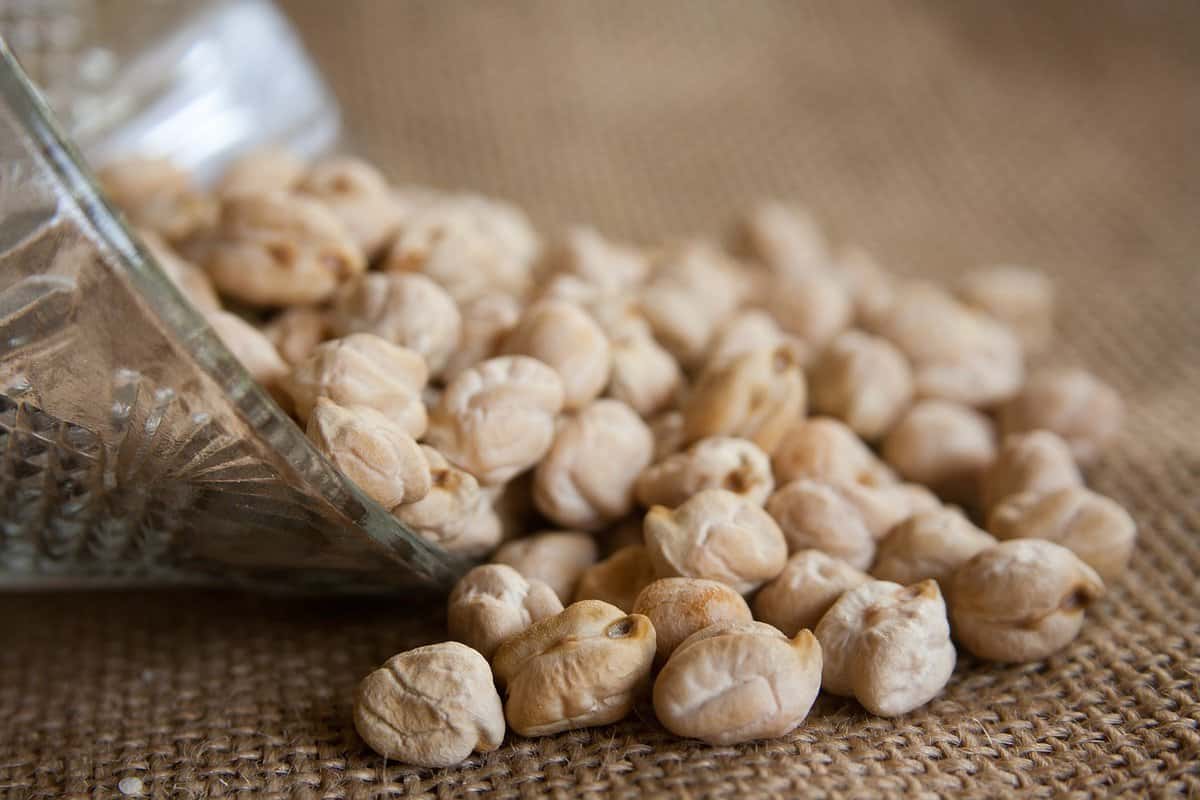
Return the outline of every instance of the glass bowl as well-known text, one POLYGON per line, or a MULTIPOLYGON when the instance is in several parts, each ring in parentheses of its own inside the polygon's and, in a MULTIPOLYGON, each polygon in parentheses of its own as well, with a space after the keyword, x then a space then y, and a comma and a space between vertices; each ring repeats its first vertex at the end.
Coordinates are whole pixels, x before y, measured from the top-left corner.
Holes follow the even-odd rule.
POLYGON ((348 590, 444 590, 467 565, 409 531, 338 472, 244 370, 138 244, 103 197, 5 44, 0 40, 0 586, 41 587, 95 583, 250 583, 259 586, 348 590))

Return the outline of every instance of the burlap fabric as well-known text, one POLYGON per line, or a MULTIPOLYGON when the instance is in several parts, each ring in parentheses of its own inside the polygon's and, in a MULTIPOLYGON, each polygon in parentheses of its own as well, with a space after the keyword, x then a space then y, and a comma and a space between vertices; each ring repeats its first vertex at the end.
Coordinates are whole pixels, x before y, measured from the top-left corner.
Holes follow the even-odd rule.
POLYGON ((498 751, 445 771, 416 770, 386 763, 357 743, 348 706, 355 680, 391 653, 442 637, 441 611, 396 601, 299 600, 196 592, 57 594, 0 597, 0 793, 16 797, 110 797, 122 777, 137 777, 151 796, 364 798, 396 796, 721 797, 1200 795, 1200 537, 1200 442, 1194 417, 1200 370, 1200 7, 1193 3, 947 4, 663 2, 504 4, 330 3, 315 1, 288 5, 341 97, 358 146, 400 179, 479 189, 513 198, 547 226, 589 219, 607 231, 646 240, 693 230, 716 231, 740 205, 762 196, 780 195, 808 203, 841 239, 864 244, 897 269, 944 277, 975 263, 1010 259, 1052 269, 1061 291, 1059 359, 1087 363, 1120 388, 1131 410, 1121 443, 1088 478, 1135 513, 1142 531, 1131 572, 1090 617, 1083 634, 1067 651, 1043 663, 1000 667, 963 658, 947 692, 924 709, 891 721, 870 717, 852 703, 823 698, 805 726, 786 738, 735 747, 713 747, 670 737, 647 712, 619 725, 536 740, 513 737, 498 751))

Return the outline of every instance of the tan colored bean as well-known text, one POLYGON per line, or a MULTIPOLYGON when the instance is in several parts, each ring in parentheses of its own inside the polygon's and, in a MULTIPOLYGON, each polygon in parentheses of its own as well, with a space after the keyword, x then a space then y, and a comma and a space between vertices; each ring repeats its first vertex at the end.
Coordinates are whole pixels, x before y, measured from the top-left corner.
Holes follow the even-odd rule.
POLYGON ((496 678, 506 690, 505 714, 512 729, 522 736, 544 736, 572 729, 608 724, 627 716, 639 696, 647 690, 655 649, 655 632, 647 617, 626 614, 615 606, 591 599, 573 604, 559 614, 536 623, 507 640, 497 649, 493 662, 496 678))
POLYGON ((1044 272, 1020 266, 1004 265, 971 271, 959 281, 957 289, 959 297, 968 305, 986 313, 1009 326, 1017 333, 1028 353, 1044 350, 1053 335, 1054 284, 1044 272))
POLYGON ((883 458, 904 478, 927 485, 944 498, 966 505, 977 503, 980 478, 996 457, 995 435, 991 421, 984 415, 966 406, 937 400, 922 400, 909 409, 889 433, 882 446, 883 458))
POLYGON ((454 300, 433 281, 421 274, 371 272, 346 285, 337 295, 333 309, 332 320, 336 333, 341 336, 357 333, 369 333, 416 352, 424 358, 432 375, 439 375, 460 342, 462 321, 454 300))
POLYGON ((725 365, 742 354, 765 348, 785 347, 790 350, 797 364, 807 365, 813 356, 811 347, 804 340, 783 331, 770 313, 761 309, 745 309, 734 315, 717 331, 709 349, 704 369, 713 370, 725 365))
POLYGON ((344 407, 365 406, 376 410, 400 424, 414 437, 420 437, 425 432, 427 420, 420 393, 429 376, 423 360, 418 354, 369 334, 357 334, 319 344, 309 357, 295 367, 280 383, 290 396, 300 420, 307 420, 318 398, 325 397, 344 407))
POLYGON ((448 386, 430 415, 428 441, 485 484, 503 483, 535 465, 551 447, 555 433, 555 420, 563 405, 562 381, 554 370, 540 361, 524 356, 502 356, 485 361, 459 374, 448 386))
POLYGON ((441 373, 443 379, 448 382, 469 368, 497 354, 503 341, 518 323, 522 308, 520 301, 508 294, 490 293, 481 296, 460 306, 461 318, 461 334, 457 348, 450 355, 441 373))
POLYGON ((755 618, 774 626, 788 636, 794 636, 802 630, 814 628, 826 612, 843 593, 870 580, 871 576, 842 560, 819 550, 809 549, 797 552, 790 557, 782 572, 758 592, 754 599, 753 610, 755 618))
POLYGON ((450 463, 434 448, 422 444, 421 449, 430 468, 431 488, 428 494, 419 501, 398 506, 392 509, 392 515, 420 536, 449 552, 472 558, 478 558, 493 550, 499 542, 502 534, 501 524, 487 494, 481 490, 474 477, 450 463))
POLYGON ((990 510, 1007 497, 1026 492, 1045 493, 1057 489, 1083 485, 1083 480, 1069 447, 1060 437, 1048 431, 1034 431, 1022 434, 1011 434, 1005 437, 996 458, 983 475, 981 490, 984 507, 990 510))
POLYGON ((1087 371, 1074 368, 1045 368, 1033 374, 1015 397, 1001 409, 999 417, 1002 433, 1008 434, 1041 429, 1056 433, 1068 443, 1077 462, 1083 465, 1094 463, 1119 430, 1125 413, 1123 403, 1114 389, 1087 371))
POLYGON ((1082 486, 1069 486, 1048 492, 1027 492, 1007 497, 994 508, 988 519, 988 528, 998 539, 1033 538, 1049 540, 1066 547, 1098 573, 1105 581, 1111 581, 1124 572, 1132 555, 1137 535, 1137 525, 1129 513, 1116 502, 1082 486))
POLYGON ((780 485, 802 477, 837 484, 861 484, 869 486, 887 485, 895 482, 895 476, 854 433, 849 427, 837 420, 825 417, 816 417, 796 422, 788 430, 771 458, 776 480, 780 485))
POLYGON ((936 580, 945 593, 955 570, 979 552, 997 544, 995 539, 972 524, 959 509, 951 507, 943 507, 938 509, 915 514, 894 528, 880 543, 871 573, 877 579, 907 585, 928 579, 936 580))
POLYGON ((684 436, 684 418, 682 413, 674 409, 660 413, 648 421, 655 443, 653 461, 660 461, 683 448, 686 443, 684 436))
POLYGON ((384 247, 398 228, 405 211, 404 205, 396 201, 386 180, 378 170, 363 160, 347 156, 331 156, 318 161, 309 168, 297 188, 299 192, 320 202, 341 220, 362 252, 371 258, 384 247))
POLYGON ((935 581, 927 580, 906 587, 886 581, 870 581, 844 593, 822 618, 815 631, 824 655, 822 688, 834 694, 854 697, 871 713, 886 717, 903 714, 927 703, 942 690, 953 673, 957 655, 951 640, 945 603, 935 581))
POLYGON ((885 339, 850 329, 838 335, 817 361, 810 375, 811 402, 814 410, 840 419, 857 434, 868 440, 881 438, 898 420, 911 403, 914 389, 911 370, 902 353, 885 339))
POLYGON ((526 629, 533 623, 560 613, 563 609, 562 603, 551 588, 539 580, 526 578, 510 566, 499 564, 487 564, 474 567, 456 583, 448 602, 447 625, 450 636, 473 648, 489 659, 503 642, 526 629))
POLYGON ((789 351, 781 347, 756 351, 738 356, 728 364, 702 376, 683 406, 685 437, 690 441, 718 435, 748 438, 769 454, 774 451, 790 427, 803 417, 806 399, 805 376, 789 351))
POLYGON ((767 307, 785 331, 798 337, 815 353, 822 351, 835 336, 851 324, 854 312, 852 298, 844 286, 831 273, 815 272, 791 275, 777 282, 770 290, 766 301, 767 307))
POLYGON ((839 280, 851 296, 856 324, 863 326, 871 326, 883 316, 894 300, 897 289, 897 279, 880 265, 868 252, 858 247, 848 247, 836 255, 833 276, 839 280))
POLYGON ((599 395, 607 385, 611 371, 611 350, 607 337, 591 317, 578 306, 564 301, 546 300, 531 305, 502 346, 505 353, 533 357, 555 369, 562 381, 564 392, 563 409, 570 410, 581 408, 599 395))
POLYGON ((746 595, 781 572, 787 557, 787 545, 778 525, 759 505, 723 489, 707 489, 698 493, 673 511, 663 506, 654 506, 645 517, 644 532, 648 552, 659 577, 677 576, 718 580, 746 595))
POLYGON ((812 216, 802 209, 775 202, 766 202, 750 210, 742 221, 740 233, 742 246, 754 257, 766 264, 776 273, 785 275, 827 270, 832 261, 830 247, 823 232, 812 216))
POLYGON ((560 240, 551 247, 546 259, 547 272, 573 276, 587 284, 608 292, 619 292, 628 290, 639 285, 646 279, 649 269, 646 256, 634 248, 607 239, 592 228, 577 226, 567 230, 560 240))
POLYGON ((653 435, 635 411, 617 400, 601 399, 591 403, 559 426, 553 444, 536 469, 534 481, 534 500, 537 507, 550 520, 562 526, 588 530, 597 530, 629 513, 634 508, 634 484, 638 476, 650 463, 653 453, 653 435))
POLYGON ((655 579, 654 569, 643 544, 636 543, 624 546, 613 553, 607 558, 589 567, 582 573, 574 594, 574 601, 591 600, 601 600, 617 607, 628 613, 634 612, 634 603, 640 591, 655 579))
POLYGON ((768 457, 759 447, 749 440, 730 437, 708 437, 695 443, 684 452, 676 453, 646 469, 638 476, 635 489, 638 502, 647 507, 658 505, 677 507, 701 490, 712 488, 726 489, 762 506, 775 486, 768 457))
POLYGON ((641 327, 634 327, 611 337, 611 372, 607 389, 608 396, 626 403, 644 417, 649 417, 673 404, 683 381, 682 373, 674 357, 641 327))
POLYGON ((284 310, 263 327, 262 331, 275 345, 286 362, 293 366, 300 364, 310 356, 317 346, 331 337, 332 333, 328 312, 321 308, 308 306, 294 306, 284 310))
POLYGON ((414 649, 394 656, 362 680, 356 692, 353 717, 356 729, 370 747, 386 758, 418 766, 434 768, 452 766, 466 759, 473 751, 490 752, 501 746, 505 731, 504 712, 487 662, 477 651, 456 642, 446 642, 414 649))
POLYGON ((213 199, 193 187, 189 174, 166 159, 152 158, 133 158, 111 163, 101 168, 96 175, 108 198, 127 216, 134 226, 155 232, 168 241, 177 242, 211 226, 217 218, 217 204, 213 199))
POLYGON ((767 502, 766 509, 778 525, 785 539, 789 552, 816 549, 843 560, 858 570, 866 570, 872 562, 876 549, 876 537, 861 512, 838 486, 802 478, 788 483, 776 490, 767 502))
POLYGON ((951 615, 956 639, 977 657, 1001 662, 1023 662, 1043 659, 1065 647, 1078 635, 1083 623, 1085 609, 1104 595, 1104 584, 1098 574, 1068 549, 1052 542, 1039 539, 1016 539, 1003 542, 976 555, 956 572, 951 583, 951 615))
POLYGON ((203 270, 182 257, 158 234, 148 229, 136 231, 145 249, 175 286, 195 308, 203 313, 222 310, 222 304, 211 281, 203 270))
POLYGON ((720 623, 700 630, 677 647, 655 682, 653 698, 656 715, 665 727, 676 735, 701 739, 711 744, 721 746, 784 735, 802 724, 813 704, 820 688, 822 659, 820 646, 810 631, 802 631, 791 640, 767 624, 749 621, 720 623))
POLYGON ((220 197, 243 193, 289 192, 297 186, 304 175, 305 164, 293 154, 285 150, 270 147, 250 151, 234 160, 225 169, 214 189, 220 197))
POLYGON ((254 380, 266 387, 274 387, 288 375, 288 367, 268 338, 243 319, 229 312, 218 310, 206 313, 206 319, 216 335, 245 368, 254 380))
POLYGON ((683 641, 696 632, 713 625, 727 622, 750 623, 753 619, 750 609, 743 597, 731 587, 718 581, 683 577, 670 577, 653 581, 644 587, 634 600, 632 613, 645 615, 654 626, 657 638, 656 664, 662 665, 683 641))
POLYGON ((585 571, 598 561, 598 547, 593 537, 585 533, 570 531, 551 531, 536 534, 505 543, 492 556, 492 562, 510 565, 527 578, 541 580, 552 588, 564 604, 570 602, 585 571))

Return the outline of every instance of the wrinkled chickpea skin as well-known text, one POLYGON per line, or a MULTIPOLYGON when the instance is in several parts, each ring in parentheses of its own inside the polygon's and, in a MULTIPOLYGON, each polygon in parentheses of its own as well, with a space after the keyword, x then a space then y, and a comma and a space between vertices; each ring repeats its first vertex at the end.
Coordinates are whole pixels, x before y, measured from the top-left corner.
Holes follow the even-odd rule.
POLYGON ((356 730, 370 747, 384 757, 413 765, 432 768, 452 766, 464 760, 473 752, 490 752, 501 745, 505 731, 504 715, 500 698, 493 684, 491 668, 479 653, 457 642, 445 642, 415 649, 394 656, 378 669, 366 676, 358 686, 353 713, 356 730))
POLYGON ((814 410, 840 419, 857 434, 868 440, 879 439, 897 422, 912 400, 914 390, 911 370, 902 353, 886 340, 852 329, 837 336, 815 364, 810 375, 811 402, 814 410))
POLYGON ((772 464, 776 481, 781 485, 800 478, 805 478, 843 485, 856 484, 876 486, 894 483, 896 479, 891 471, 843 422, 827 417, 815 417, 798 421, 788 429, 772 456, 772 464))
POLYGON ((926 485, 948 500, 970 506, 977 503, 979 483, 984 472, 996 457, 995 435, 991 421, 984 415, 966 406, 937 400, 924 400, 911 407, 889 433, 883 444, 884 459, 903 477, 926 485))
POLYGON ((635 611, 634 604, 640 592, 655 579, 654 568, 642 543, 633 543, 620 548, 607 558, 587 568, 581 575, 574 593, 574 601, 591 600, 601 600, 630 613, 635 611))
POLYGON ((511 567, 501 564, 486 564, 474 568, 460 579, 449 597, 447 623, 449 635, 480 652, 486 658, 490 658, 503 642, 526 629, 533 623, 560 613, 563 609, 562 603, 550 587, 537 579, 527 579, 511 567))
POLYGON ((568 410, 581 408, 600 394, 608 383, 611 370, 611 350, 607 337, 591 317, 576 305, 563 301, 545 300, 529 307, 503 345, 504 353, 533 357, 552 367, 562 379, 564 394, 563 407, 568 410))
POLYGON ((340 219, 359 248, 370 257, 378 253, 398 227, 403 216, 404 206, 395 199, 386 180, 379 171, 361 159, 345 156, 332 156, 315 163, 303 176, 297 188, 299 192, 320 202, 340 219))
POLYGON ((1083 480, 1069 447, 1060 437, 1048 431, 1034 431, 1026 434, 1011 434, 1004 439, 996 458, 983 475, 981 490, 984 508, 991 509, 1010 496, 1027 492, 1044 493, 1060 489, 1083 485, 1083 480))
POLYGON ((675 735, 699 739, 720 746, 785 735, 803 722, 814 703, 821 684, 822 648, 810 631, 804 629, 791 640, 764 622, 722 622, 702 629, 680 643, 655 680, 653 698, 655 713, 662 724, 675 735))
POLYGON ((914 515, 894 528, 880 543, 871 574, 878 579, 906 585, 929 579, 936 580, 945 592, 956 569, 978 553, 996 544, 996 539, 973 525, 957 508, 943 507, 914 515))
POLYGON ((694 633, 711 625, 729 622, 750 623, 753 618, 749 607, 743 597, 730 587, 717 581, 691 578, 674 577, 659 579, 647 585, 637 596, 633 604, 632 613, 645 615, 654 625, 657 638, 656 664, 663 664, 681 643, 694 633))
POLYGON ((585 533, 570 531, 539 533, 506 543, 493 554, 492 561, 509 565, 528 578, 541 580, 551 587, 564 603, 569 603, 584 572, 598 560, 598 548, 593 537, 585 533))
POLYGON ((401 505, 392 509, 392 514, 419 535, 448 551, 470 557, 480 557, 491 551, 500 541, 502 532, 501 523, 487 496, 481 489, 473 476, 455 467, 436 449, 422 444, 421 449, 430 468, 431 488, 427 495, 416 502, 401 505))
POLYGON ((753 609, 755 618, 774 626, 788 636, 794 636, 805 628, 814 628, 833 603, 845 592, 870 580, 871 576, 842 560, 818 550, 808 549, 796 553, 790 557, 782 572, 758 592, 754 598, 753 609))
POLYGON ((542 620, 504 642, 495 653, 493 663, 496 679, 505 689, 505 716, 513 730, 524 737, 548 735, 571 729, 608 724, 624 718, 647 687, 655 651, 655 631, 647 617, 627 614, 611 604, 592 600, 575 603, 556 616, 542 620))
POLYGON ((802 478, 784 485, 773 494, 766 504, 766 510, 778 525, 785 539, 789 552, 816 549, 843 560, 856 569, 866 570, 873 561, 876 548, 876 537, 859 510, 837 486, 802 478))
POLYGON ((1068 443, 1077 462, 1086 465, 1095 462, 1119 430, 1124 416, 1124 406, 1117 392, 1088 371, 1072 368, 1047 368, 1034 373, 1017 394, 1001 410, 999 416, 1001 430, 1005 435, 1039 429, 1052 431, 1068 443))
POLYGON ((708 437, 695 443, 684 452, 674 454, 642 471, 636 482, 636 497, 643 506, 662 505, 672 507, 680 505, 693 495, 705 489, 718 488, 730 491, 760 505, 764 504, 775 486, 768 457, 759 447, 749 440, 732 437, 708 437))
POLYGON ((964 276, 959 282, 957 289, 959 297, 968 305, 978 309, 1008 325, 1019 335, 1026 351, 1037 352, 1048 346, 1053 333, 1054 285, 1044 272, 1023 267, 1008 265, 975 270, 964 276))

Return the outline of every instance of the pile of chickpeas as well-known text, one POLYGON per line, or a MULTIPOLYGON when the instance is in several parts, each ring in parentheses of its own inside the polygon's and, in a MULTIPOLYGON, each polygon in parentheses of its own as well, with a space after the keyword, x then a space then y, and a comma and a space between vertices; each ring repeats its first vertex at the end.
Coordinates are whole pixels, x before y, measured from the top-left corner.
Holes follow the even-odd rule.
POLYGON ((1120 426, 1123 405, 1114 390, 1082 368, 1040 364, 1053 335, 1053 286, 1043 273, 1011 265, 969 272, 951 287, 889 273, 862 250, 833 247, 805 213, 776 203, 752 209, 728 243, 694 238, 647 248, 616 242, 582 226, 545 241, 520 211, 496 199, 392 185, 361 159, 334 156, 307 165, 280 151, 262 151, 242 158, 207 192, 165 161, 129 160, 102 171, 102 182, 176 285, 331 462, 410 529, 448 551, 490 561, 466 573, 448 598, 449 641, 397 654, 361 681, 354 721, 366 744, 391 760, 441 767, 499 747, 507 730, 533 737, 619 721, 646 697, 668 731, 721 745, 783 735, 803 723, 820 690, 855 699, 870 713, 890 717, 911 711, 937 696, 954 672, 957 644, 979 658, 1011 663, 1044 659, 1076 638, 1086 610, 1125 569, 1135 543, 1137 525, 1120 505, 1086 488, 1080 469, 1097 459, 1120 426))

